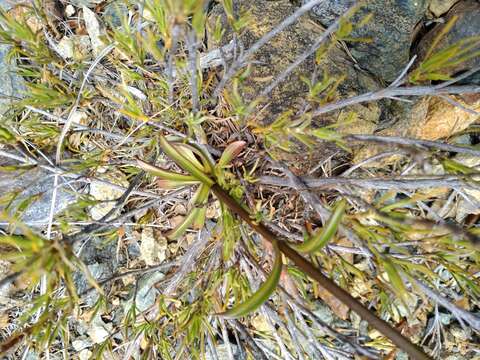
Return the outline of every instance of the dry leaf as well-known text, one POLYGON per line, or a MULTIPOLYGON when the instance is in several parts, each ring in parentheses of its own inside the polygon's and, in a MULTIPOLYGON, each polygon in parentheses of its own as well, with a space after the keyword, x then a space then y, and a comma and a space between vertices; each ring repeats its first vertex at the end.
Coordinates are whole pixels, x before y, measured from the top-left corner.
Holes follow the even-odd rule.
POLYGON ((25 6, 19 5, 14 7, 9 11, 8 10, 8 14, 18 21, 21 21, 22 19, 26 20, 26 23, 30 28, 35 33, 40 31, 43 27, 41 20, 34 14, 32 8, 25 6))
POLYGON ((101 40, 101 36, 105 34, 104 30, 100 24, 95 13, 85 6, 81 9, 83 10, 83 16, 85 23, 86 29, 91 41, 93 53, 96 57, 104 48, 106 44, 101 40))
POLYGON ((99 314, 98 314, 89 325, 89 328, 87 329, 87 333, 93 342, 97 344, 101 344, 109 337, 112 330, 112 324, 106 324, 101 318, 99 314))
POLYGON ((9 316, 7 312, 0 312, 0 329, 7 329, 7 328, 10 323, 9 316))
POLYGON ((269 323, 263 315, 259 314, 252 318, 251 323, 255 330, 260 332, 269 333, 272 331, 271 327, 269 323))

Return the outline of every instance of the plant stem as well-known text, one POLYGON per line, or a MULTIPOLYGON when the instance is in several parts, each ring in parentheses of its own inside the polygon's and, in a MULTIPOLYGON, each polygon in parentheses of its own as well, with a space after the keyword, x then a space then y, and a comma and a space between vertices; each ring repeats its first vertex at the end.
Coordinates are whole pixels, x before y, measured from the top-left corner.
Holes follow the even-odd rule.
POLYGON ((277 242, 280 251, 304 272, 321 284, 321 286, 354 311, 371 325, 392 341, 397 346, 408 354, 413 359, 431 359, 418 346, 412 343, 389 324, 375 315, 347 292, 336 284, 312 264, 293 249, 284 241, 279 239, 268 229, 262 224, 253 221, 248 212, 224 190, 217 184, 215 184, 210 188, 220 201, 227 205, 231 211, 237 215, 269 242, 277 242))

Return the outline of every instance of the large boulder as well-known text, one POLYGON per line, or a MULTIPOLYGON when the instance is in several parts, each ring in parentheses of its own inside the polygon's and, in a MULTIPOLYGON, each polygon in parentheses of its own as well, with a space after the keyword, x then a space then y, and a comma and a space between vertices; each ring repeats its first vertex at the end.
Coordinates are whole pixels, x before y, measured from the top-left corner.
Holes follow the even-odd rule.
MULTIPOLYGON (((469 70, 480 65, 480 57, 478 54, 480 50, 480 43, 478 39, 480 36, 480 2, 473 0, 467 0, 459 2, 453 6, 444 18, 444 22, 437 25, 422 38, 418 46, 417 50, 419 61, 424 60, 432 45, 437 38, 444 30, 447 23, 455 17, 458 18, 453 26, 438 42, 433 52, 440 51, 469 38, 476 37, 476 46, 469 51, 469 54, 475 55, 463 62, 459 63, 454 66, 443 69, 443 73, 450 75, 455 75, 469 70)), ((480 70, 476 74, 466 79, 461 83, 480 84, 480 70)), ((473 42, 464 45, 471 46, 473 42)))
MULTIPOLYGON (((16 69, 15 64, 6 59, 10 46, 4 44, 0 44, 0 120, 4 113, 8 110, 12 103, 20 98, 20 93, 24 86, 22 78, 15 73, 16 69)), ((7 11, 11 8, 12 2, 4 0, 0 0, 0 8, 7 11)))
MULTIPOLYGON (((272 91, 266 102, 260 104, 253 120, 265 124, 271 123, 287 110, 295 113, 304 109, 307 104, 308 87, 304 80, 310 80, 316 75, 316 81, 321 81, 325 73, 334 78, 346 77, 340 85, 334 97, 354 96, 361 92, 375 89, 378 85, 368 74, 356 68, 348 55, 343 51, 339 44, 330 46, 318 65, 313 55, 303 63, 272 91)), ((310 49, 317 39, 324 32, 323 28, 305 16, 288 27, 257 51, 251 60, 251 69, 249 75, 242 84, 240 92, 244 100, 247 104, 256 99, 263 89, 284 72, 286 68, 302 54, 310 49)), ((274 1, 262 0, 253 1, 241 0, 235 2, 237 14, 244 12, 248 14, 249 24, 242 32, 239 39, 244 49, 250 48, 253 44, 296 10, 296 6, 287 0, 274 1)), ((376 104, 372 104, 355 106, 350 109, 355 111, 360 119, 373 124, 378 120, 380 113, 376 104)), ((210 18, 211 29, 214 25, 216 20, 219 16, 225 29, 229 29, 222 6, 216 6, 212 11, 210 18)), ((338 119, 339 113, 333 113, 314 119, 313 126, 319 126, 329 124, 338 119)), ((325 158, 335 150, 328 144, 324 144, 322 149, 315 150, 315 156, 325 158)), ((232 37, 232 32, 227 32, 223 39, 221 44, 211 43, 208 46, 212 49, 229 42, 232 37)), ((287 161, 301 165, 303 170, 307 170, 305 159, 295 158, 287 161)), ((312 159, 317 165, 319 159, 312 159)))
MULTIPOLYGON (((359 65, 375 76, 381 81, 388 83, 395 79, 409 61, 410 55, 410 49, 416 26, 424 16, 428 4, 427 0, 371 0, 359 9, 353 18, 353 23, 367 14, 373 14, 372 18, 365 26, 357 28, 353 33, 352 37, 367 38, 371 40, 367 42, 361 41, 348 44, 354 58, 358 61, 359 65)), ((356 0, 339 0, 337 1, 326 1, 320 5, 313 8, 311 12, 312 17, 323 25, 328 26, 338 17, 342 15, 356 0)), ((303 0, 304 4, 309 0, 303 0)))

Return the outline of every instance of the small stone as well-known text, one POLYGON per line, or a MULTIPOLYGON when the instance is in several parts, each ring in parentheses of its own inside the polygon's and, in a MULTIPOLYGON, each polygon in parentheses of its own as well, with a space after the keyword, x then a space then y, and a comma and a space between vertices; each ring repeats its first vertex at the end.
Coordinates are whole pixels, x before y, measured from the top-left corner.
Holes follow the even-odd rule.
MULTIPOLYGON (((455 220, 460 223, 465 219, 468 215, 473 214, 477 215, 480 214, 480 191, 476 189, 466 188, 462 190, 467 197, 468 198, 462 197, 458 200, 456 208, 455 220)), ((463 154, 459 154, 452 159, 461 164, 470 168, 474 171, 478 171, 480 168, 480 158, 474 156, 463 154)))
POLYGON ((76 11, 74 7, 70 4, 66 6, 65 11, 65 15, 68 17, 70 17, 74 15, 76 11))
MULTIPOLYGON (((93 182, 90 186, 90 195, 96 200, 100 201, 100 203, 95 205, 89 210, 93 220, 99 220, 115 207, 115 201, 120 197, 121 197, 125 190, 119 189, 104 183, 98 182, 93 182)), ((126 187, 128 186, 128 181, 126 181, 124 174, 118 171, 110 171, 103 175, 97 175, 102 179, 110 182, 114 184, 126 187)))
POLYGON ((93 7, 103 2, 105 0, 70 0, 69 2, 73 5, 79 7, 85 6, 89 7, 93 7))
POLYGON ((105 44, 101 37, 105 34, 105 30, 99 21, 95 13, 86 6, 82 7, 84 22, 85 20, 85 26, 91 42, 94 55, 97 56, 105 48, 105 44))
POLYGON ((84 338, 78 338, 73 341, 72 342, 72 346, 77 352, 85 349, 91 346, 92 346, 92 341, 88 339, 84 338))
POLYGON ((35 15, 30 7, 20 5, 11 9, 7 14, 12 17, 17 21, 22 22, 26 22, 30 29, 35 33, 39 32, 43 27, 42 23, 39 17, 35 15))
POLYGON ((215 219, 219 217, 220 215, 220 208, 219 203, 220 202, 217 201, 213 202, 207 206, 206 214, 206 218, 209 219, 215 219))
MULTIPOLYGON (((229 360, 231 359, 229 353, 228 346, 225 344, 220 344, 215 347, 217 353, 218 359, 219 360, 229 360)), ((229 344, 235 360, 238 358, 237 355, 239 351, 237 346, 233 344, 229 344)), ((212 360, 215 358, 211 356, 211 354, 209 350, 206 354, 205 359, 208 360, 212 360)))
POLYGON ((56 49, 60 56, 61 56, 66 59, 70 59, 73 58, 74 54, 74 45, 72 39, 66 36, 60 40, 60 41, 57 46, 57 49, 56 49))
POLYGON ((450 324, 452 319, 452 315, 451 314, 443 313, 439 313, 440 320, 443 325, 448 325, 450 324))
POLYGON ((467 341, 471 338, 472 332, 471 328, 468 327, 464 328, 456 326, 455 326, 450 329, 451 334, 457 339, 461 341, 467 341))
POLYGON ((79 360, 87 360, 91 359, 93 354, 90 350, 86 349, 85 349, 79 352, 79 360))
POLYGON ((72 59, 79 60, 83 59, 89 56, 89 53, 91 46, 90 38, 86 35, 74 35, 72 36, 66 36, 61 39, 56 48, 56 50, 63 58, 68 60, 72 59))
POLYGON ((272 332, 272 328, 271 328, 270 324, 265 317, 265 316, 260 314, 260 315, 255 316, 251 321, 251 323, 255 330, 258 331, 262 332, 267 334, 272 332))
POLYGON ((155 265, 162 262, 166 259, 166 253, 168 245, 167 243, 167 239, 163 237, 156 239, 154 231, 152 227, 146 227, 142 232, 141 237, 140 252, 141 254, 140 259, 145 261, 146 265, 150 266, 155 265))
MULTIPOLYGON (((166 276, 162 273, 158 271, 142 276, 138 282, 135 300, 135 304, 139 312, 145 311, 154 304, 157 295, 157 291, 154 285, 166 276)), ((133 304, 135 294, 132 290, 132 294, 128 300, 123 303, 126 312, 133 304)))
MULTIPOLYGON (((428 110, 428 114, 424 120, 416 123, 412 123, 407 135, 416 138, 431 140, 436 140, 449 137, 464 130, 472 124, 478 119, 478 115, 471 113, 440 98, 435 97, 430 99, 428 110)), ((463 101, 461 97, 455 97, 454 100, 463 106, 477 112, 480 111, 480 96, 476 101, 469 103, 463 101)))

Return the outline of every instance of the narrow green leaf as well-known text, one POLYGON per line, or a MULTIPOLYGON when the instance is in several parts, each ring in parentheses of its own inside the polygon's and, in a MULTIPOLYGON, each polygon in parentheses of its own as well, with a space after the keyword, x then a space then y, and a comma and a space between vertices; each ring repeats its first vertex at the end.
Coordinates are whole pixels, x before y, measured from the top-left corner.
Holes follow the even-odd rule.
POLYGON ((168 142, 162 135, 160 138, 160 144, 165 153, 181 167, 188 172, 194 177, 203 183, 210 185, 213 185, 214 181, 203 172, 199 169, 186 158, 179 153, 175 147, 168 142))
POLYGON ((272 271, 266 280, 252 296, 244 302, 237 305, 223 313, 217 315, 227 318, 236 318, 244 316, 254 311, 270 298, 271 295, 277 287, 280 277, 282 269, 282 256, 276 244, 274 244, 275 252, 275 259, 272 271))
POLYGON ((163 180, 170 180, 176 182, 194 182, 199 181, 195 177, 188 175, 181 174, 165 170, 158 167, 145 162, 137 158, 137 163, 140 168, 153 175, 159 177, 163 180))
POLYGON ((24 236, 18 235, 5 235, 0 237, 0 244, 9 245, 13 247, 18 247, 24 251, 31 250, 36 253, 44 244, 42 239, 38 237, 29 238, 24 236))
POLYGON ((171 240, 177 239, 181 236, 186 232, 188 228, 192 227, 197 227, 204 224, 203 223, 205 219, 205 214, 206 210, 205 205, 208 199, 210 189, 209 185, 201 184, 193 197, 192 201, 193 207, 189 214, 185 217, 181 223, 174 228, 174 229, 167 233, 166 237, 171 240))
POLYGON ((206 203, 208 199, 208 197, 210 190, 210 186, 203 184, 202 183, 193 197, 192 202, 195 205, 202 205, 206 203))
POLYGON ((196 147, 189 144, 178 143, 174 145, 178 152, 183 156, 192 162, 196 166, 201 170, 207 173, 210 173, 214 170, 208 159, 201 149, 196 147), (201 160, 199 161, 195 155, 201 160))
POLYGON ((346 203, 343 199, 336 207, 333 213, 324 228, 318 231, 309 239, 303 243, 295 246, 295 249, 301 252, 313 253, 319 250, 329 242, 336 232, 339 224, 345 212, 346 203))
POLYGON ((394 264, 389 260, 384 260, 382 264, 387 274, 388 274, 389 280, 394 290, 404 302, 407 298, 407 290, 405 286, 401 277, 396 269, 394 264))
POLYGON ((456 161, 451 159, 442 159, 442 165, 445 170, 450 173, 459 174, 463 174, 467 175, 475 173, 475 170, 456 161))
POLYGON ((0 126, 0 140, 7 143, 12 143, 16 140, 14 135, 6 128, 2 126, 0 126))
POLYGON ((196 207, 194 207, 190 212, 183 220, 179 225, 169 232, 168 232, 166 236, 168 240, 173 240, 177 239, 183 235, 191 226, 197 218, 200 212, 200 208, 196 207))
POLYGON ((203 8, 199 8, 194 14, 192 18, 192 26, 195 31, 197 35, 197 36, 202 37, 205 30, 205 14, 202 9, 203 8))
POLYGON ((198 230, 202 229, 205 223, 206 217, 206 213, 207 207, 205 206, 201 208, 200 208, 194 221, 192 225, 193 228, 197 230, 198 230))

